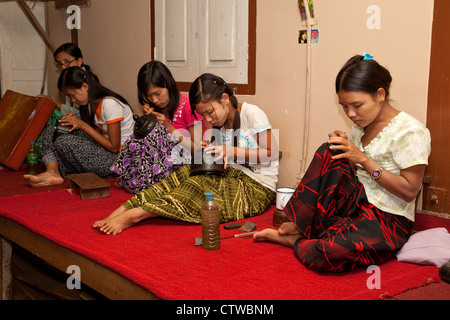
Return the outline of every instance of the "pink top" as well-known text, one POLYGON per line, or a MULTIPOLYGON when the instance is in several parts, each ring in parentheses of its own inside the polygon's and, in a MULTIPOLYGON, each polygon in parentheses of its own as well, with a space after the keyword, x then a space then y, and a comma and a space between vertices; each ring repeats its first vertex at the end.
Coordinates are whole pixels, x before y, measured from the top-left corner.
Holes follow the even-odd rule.
POLYGON ((184 129, 187 131, 188 127, 194 125, 196 122, 204 120, 195 110, 195 115, 192 114, 189 99, 187 95, 181 93, 180 102, 178 107, 174 114, 173 120, 167 117, 168 122, 173 125, 174 129, 184 129))

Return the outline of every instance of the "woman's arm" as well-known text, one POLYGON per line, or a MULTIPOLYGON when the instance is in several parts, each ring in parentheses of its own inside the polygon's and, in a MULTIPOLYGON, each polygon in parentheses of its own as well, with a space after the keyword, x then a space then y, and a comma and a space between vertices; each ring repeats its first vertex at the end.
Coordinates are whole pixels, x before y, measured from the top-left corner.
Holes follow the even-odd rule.
MULTIPOLYGON (((422 181, 426 165, 417 165, 404 169, 400 170, 400 175, 396 174, 384 169, 382 172, 380 177, 375 181, 378 183, 390 192, 401 198, 407 202, 411 202, 417 197, 422 185, 422 181)), ((341 150, 343 153, 333 156, 333 159, 342 159, 347 158, 351 164, 360 164, 369 173, 381 168, 381 166, 358 149, 346 138, 338 136, 333 136, 327 141, 333 145, 329 146, 331 150, 341 150)))
POLYGON ((94 141, 107 150, 113 153, 117 153, 120 151, 121 143, 121 133, 120 122, 113 123, 107 125, 108 134, 108 138, 85 122, 73 115, 69 115, 62 118, 59 122, 63 125, 69 125, 73 126, 70 131, 77 129, 83 131, 91 137, 94 141))

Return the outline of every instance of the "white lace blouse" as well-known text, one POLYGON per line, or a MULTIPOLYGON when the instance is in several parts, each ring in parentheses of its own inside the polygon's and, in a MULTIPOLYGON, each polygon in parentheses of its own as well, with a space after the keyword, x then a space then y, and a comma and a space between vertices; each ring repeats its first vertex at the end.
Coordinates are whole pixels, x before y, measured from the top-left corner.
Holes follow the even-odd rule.
MULTIPOLYGON (((429 130, 419 121, 405 112, 401 112, 364 148, 363 149, 361 139, 364 134, 363 127, 353 126, 350 138, 354 145, 376 162, 384 169, 396 174, 400 174, 400 170, 417 165, 427 165, 429 156, 431 151, 431 140, 429 130)), ((407 202, 388 191, 371 178, 370 173, 365 170, 361 165, 357 165, 357 175, 360 182, 364 185, 368 200, 378 208, 384 211, 394 214, 404 216, 413 221, 415 218, 415 201, 407 202)))

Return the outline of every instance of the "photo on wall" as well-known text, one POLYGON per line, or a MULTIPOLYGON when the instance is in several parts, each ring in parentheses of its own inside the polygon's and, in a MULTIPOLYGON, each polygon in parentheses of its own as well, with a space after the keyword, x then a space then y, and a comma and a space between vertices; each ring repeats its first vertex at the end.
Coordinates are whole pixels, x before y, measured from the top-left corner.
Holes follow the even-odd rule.
MULTIPOLYGON (((299 30, 298 43, 301 44, 307 43, 307 30, 299 30)), ((314 29, 312 30, 311 31, 311 43, 318 43, 319 41, 319 31, 318 29, 314 29)))

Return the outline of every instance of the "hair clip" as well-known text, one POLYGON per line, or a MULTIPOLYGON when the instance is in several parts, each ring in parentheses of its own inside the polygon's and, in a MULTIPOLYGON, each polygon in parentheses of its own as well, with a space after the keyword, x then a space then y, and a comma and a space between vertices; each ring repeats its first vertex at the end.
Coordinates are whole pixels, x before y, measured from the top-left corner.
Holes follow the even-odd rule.
POLYGON ((227 85, 225 81, 224 84, 225 87, 227 85))
POLYGON ((363 61, 364 60, 371 60, 375 57, 371 55, 370 54, 363 51, 364 57, 363 61))

